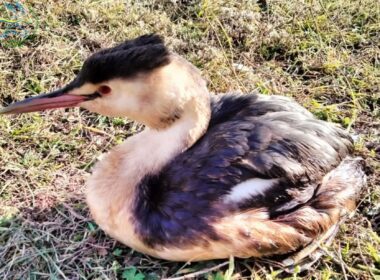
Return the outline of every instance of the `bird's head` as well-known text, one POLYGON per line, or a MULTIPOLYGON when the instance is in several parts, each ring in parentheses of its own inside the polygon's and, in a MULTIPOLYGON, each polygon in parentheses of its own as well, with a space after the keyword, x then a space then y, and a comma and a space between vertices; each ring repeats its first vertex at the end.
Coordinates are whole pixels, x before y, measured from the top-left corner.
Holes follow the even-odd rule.
POLYGON ((156 35, 146 35, 132 40, 128 40, 115 47, 99 51, 88 58, 77 76, 73 81, 63 88, 50 93, 29 98, 12 104, 0 110, 0 114, 14 114, 38 111, 57 108, 65 108, 79 106, 94 112, 109 116, 128 117, 151 127, 159 129, 166 126, 180 117, 186 105, 193 99, 208 99, 206 84, 196 68, 187 61, 168 51, 160 37, 156 35))

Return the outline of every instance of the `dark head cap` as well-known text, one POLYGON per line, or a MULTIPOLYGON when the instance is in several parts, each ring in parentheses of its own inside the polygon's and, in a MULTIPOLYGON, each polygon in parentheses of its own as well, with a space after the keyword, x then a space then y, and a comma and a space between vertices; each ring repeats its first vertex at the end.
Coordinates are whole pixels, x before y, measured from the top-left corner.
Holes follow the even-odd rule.
POLYGON ((169 52, 165 46, 161 37, 152 33, 151 35, 145 35, 132 40, 128 40, 112 48, 102 50, 90 56, 85 62, 76 80, 80 83, 90 82, 95 84, 116 78, 128 78, 142 72, 146 72, 169 63, 169 52))

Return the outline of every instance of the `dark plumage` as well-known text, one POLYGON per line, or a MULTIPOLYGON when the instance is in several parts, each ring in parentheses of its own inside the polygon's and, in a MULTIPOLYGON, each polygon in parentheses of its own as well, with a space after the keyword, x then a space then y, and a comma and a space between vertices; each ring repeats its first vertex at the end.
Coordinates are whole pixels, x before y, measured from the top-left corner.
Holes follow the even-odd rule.
POLYGON ((316 119, 302 107, 285 98, 273 96, 265 98, 251 94, 249 95, 226 95, 212 98, 212 114, 208 131, 189 149, 172 160, 160 173, 146 176, 139 184, 139 195, 134 208, 138 232, 149 246, 175 244, 189 244, 205 235, 212 235, 214 239, 221 238, 212 228, 211 221, 232 213, 251 208, 267 208, 273 220, 307 203, 311 203, 323 176, 338 165, 352 149, 352 141, 349 135, 338 127, 316 119), (262 194, 250 197, 226 208, 220 198, 228 194, 234 186, 251 178, 272 179, 276 178, 280 181, 262 194))

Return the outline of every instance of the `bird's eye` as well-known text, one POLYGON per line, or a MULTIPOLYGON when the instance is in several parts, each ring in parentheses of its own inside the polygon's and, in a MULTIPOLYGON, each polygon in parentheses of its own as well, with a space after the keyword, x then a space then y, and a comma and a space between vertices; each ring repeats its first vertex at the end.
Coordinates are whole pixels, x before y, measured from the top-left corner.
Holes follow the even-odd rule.
POLYGON ((98 92, 101 94, 109 94, 111 92, 111 88, 110 87, 106 85, 103 85, 98 88, 98 92))

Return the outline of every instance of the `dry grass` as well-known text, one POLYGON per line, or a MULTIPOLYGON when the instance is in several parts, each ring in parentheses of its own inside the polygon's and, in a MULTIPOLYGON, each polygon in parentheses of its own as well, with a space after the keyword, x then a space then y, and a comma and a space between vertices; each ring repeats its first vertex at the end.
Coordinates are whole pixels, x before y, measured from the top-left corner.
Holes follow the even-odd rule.
MULTIPOLYGON (((322 259, 313 270, 302 274, 286 275, 273 265, 253 260, 231 260, 228 266, 204 274, 198 279, 277 279, 287 277, 291 279, 371 279, 380 277, 380 238, 373 230, 371 221, 380 208, 379 171, 380 143, 379 139, 380 43, 380 3, 372 0, 339 0, 269 1, 267 10, 249 0, 241 1, 206 0, 172 1, 145 0, 141 1, 51 1, 31 0, 22 4, 26 11, 11 11, 10 1, 0 1, 0 35, 11 29, 16 31, 0 38, 0 104, 5 105, 16 100, 61 86, 72 79, 86 57, 95 50, 146 33, 157 32, 164 36, 171 48, 199 66, 208 80, 210 89, 216 92, 235 91, 247 92, 257 90, 266 94, 291 95, 321 118, 340 123, 356 135, 358 153, 366 157, 369 185, 362 193, 360 206, 355 216, 343 225, 338 237, 328 251, 330 255, 322 259), (18 21, 18 25, 11 24, 9 19, 18 21)), ((72 109, 10 117, 0 116, 0 279, 156 279, 192 273, 222 263, 217 261, 186 264, 161 261, 135 252, 105 236, 90 219, 82 196, 84 179, 99 155, 141 128, 128 120, 98 116, 78 109, 72 109)))

